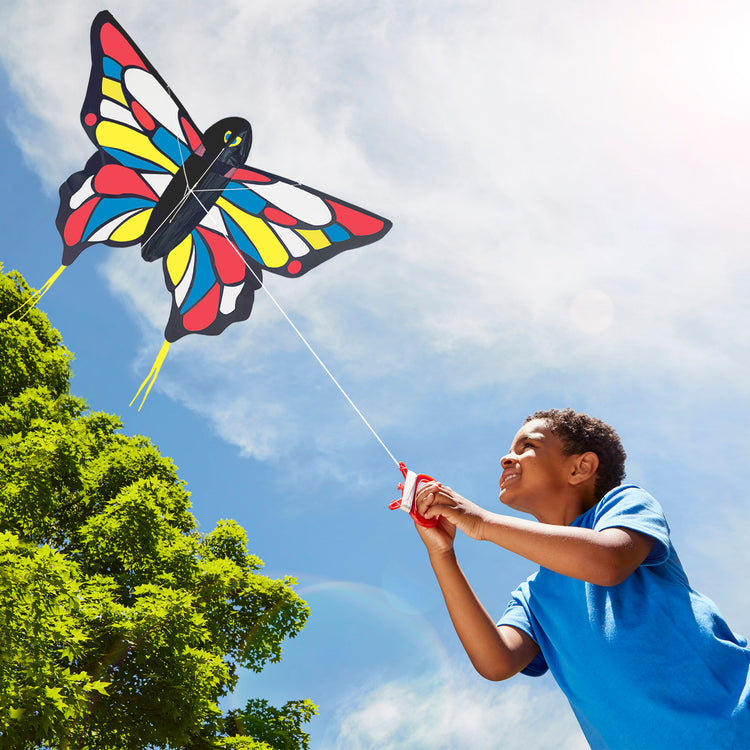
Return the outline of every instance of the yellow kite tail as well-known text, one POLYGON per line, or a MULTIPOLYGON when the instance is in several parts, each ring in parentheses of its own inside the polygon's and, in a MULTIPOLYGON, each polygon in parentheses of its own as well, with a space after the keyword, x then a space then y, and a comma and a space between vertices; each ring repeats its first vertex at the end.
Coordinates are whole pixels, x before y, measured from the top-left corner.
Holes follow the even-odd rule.
POLYGON ((147 386, 141 402, 137 410, 140 411, 151 389, 157 378, 162 365, 167 355, 169 349, 170 343, 165 340, 154 362, 150 371, 130 403, 131 407, 143 389, 147 386))
POLYGON ((65 269, 68 266, 61 265, 49 279, 45 283, 41 288, 33 293, 29 299, 28 299, 11 313, 11 317, 25 308, 29 308, 20 316, 19 320, 23 318, 41 299, 44 295, 51 287, 55 281, 65 269))

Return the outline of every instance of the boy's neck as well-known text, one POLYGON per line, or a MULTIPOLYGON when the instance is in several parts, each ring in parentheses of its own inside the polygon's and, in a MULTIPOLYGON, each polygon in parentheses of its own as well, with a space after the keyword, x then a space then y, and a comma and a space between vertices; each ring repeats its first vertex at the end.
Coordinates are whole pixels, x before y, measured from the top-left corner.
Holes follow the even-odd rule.
POLYGON ((534 515, 540 523, 568 526, 578 517, 596 505, 597 501, 592 487, 584 492, 576 492, 566 493, 555 500, 547 504, 534 515))

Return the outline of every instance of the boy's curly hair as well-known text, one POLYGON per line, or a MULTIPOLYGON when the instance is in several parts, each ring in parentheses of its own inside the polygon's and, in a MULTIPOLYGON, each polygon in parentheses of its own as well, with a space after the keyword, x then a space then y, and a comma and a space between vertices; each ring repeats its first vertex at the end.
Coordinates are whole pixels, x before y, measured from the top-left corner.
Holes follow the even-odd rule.
POLYGON ((526 418, 525 423, 535 419, 545 420, 549 426, 550 431, 561 439, 566 455, 580 454, 589 451, 595 452, 600 460, 595 480, 595 493, 597 502, 610 490, 622 483, 625 476, 624 464, 626 459, 626 454, 616 430, 603 421, 575 411, 570 408, 538 411, 526 418))

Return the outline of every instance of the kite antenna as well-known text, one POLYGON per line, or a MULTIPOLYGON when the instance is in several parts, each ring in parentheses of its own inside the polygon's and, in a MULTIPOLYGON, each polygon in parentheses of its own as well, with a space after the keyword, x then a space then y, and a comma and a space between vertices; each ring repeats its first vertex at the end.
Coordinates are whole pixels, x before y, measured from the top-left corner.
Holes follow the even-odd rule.
MULTIPOLYGON (((269 290, 232 240, 218 223, 213 215, 206 209, 206 217, 212 220, 217 231, 225 237, 248 269, 253 275, 260 286, 319 364, 359 417, 395 464, 399 467, 399 463, 381 438, 319 356, 273 295, 269 290)), ((201 202, 196 194, 196 199, 201 202)))
POLYGON ((61 265, 57 270, 45 283, 40 289, 32 293, 30 297, 10 314, 11 317, 25 308, 26 308, 25 312, 20 316, 19 320, 23 319, 33 307, 35 307, 54 282, 60 275, 64 271, 67 266, 61 265))
POLYGON ((137 410, 140 411, 151 389, 157 378, 162 365, 167 355, 169 349, 170 343, 165 340, 153 364, 151 369, 128 406, 132 406, 145 387, 145 392, 142 400, 137 410))

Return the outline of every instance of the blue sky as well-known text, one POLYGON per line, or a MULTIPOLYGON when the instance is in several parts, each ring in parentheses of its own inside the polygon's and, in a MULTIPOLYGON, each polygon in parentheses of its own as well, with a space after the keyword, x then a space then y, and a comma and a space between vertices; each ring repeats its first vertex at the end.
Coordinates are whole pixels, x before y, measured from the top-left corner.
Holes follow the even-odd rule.
MULTIPOLYGON (((679 554, 695 587, 715 599, 735 631, 750 634, 747 467, 750 462, 749 400, 750 166, 750 10, 742 2, 509 2, 493 0, 357 3, 316 0, 119 1, 108 6, 204 129, 223 116, 241 115, 254 124, 253 164, 389 216, 395 227, 380 243, 339 256, 297 280, 271 278, 268 286, 398 459, 435 476, 486 507, 497 509, 499 462, 521 420, 538 408, 569 406, 600 416, 618 428, 629 455, 628 478, 652 491, 665 508, 679 554)), ((142 412, 127 407, 160 347, 170 302, 157 267, 142 262, 138 251, 93 247, 62 275, 41 305, 75 354, 73 390, 94 408, 121 414, 126 434, 146 434, 180 467, 203 531, 228 516, 242 524, 270 576, 294 575, 313 615, 280 664, 242 678, 229 706, 259 695, 277 702, 308 696, 322 707, 311 728, 314 749, 493 747, 501 736, 504 748, 586 747, 570 712, 552 682, 521 677, 497 686, 473 675, 450 626, 420 542, 404 515, 386 510, 401 475, 265 295, 259 294, 251 318, 217 338, 187 337, 174 346, 142 412)), ((83 165, 93 149, 78 122, 89 69, 89 26, 100 6, 88 0, 6 0, 0 7, 3 263, 40 287, 60 263, 61 244, 54 225, 58 184, 83 165)), ((534 566, 499 549, 459 538, 459 559, 489 611, 501 615, 510 591, 534 566)))

